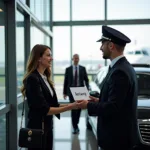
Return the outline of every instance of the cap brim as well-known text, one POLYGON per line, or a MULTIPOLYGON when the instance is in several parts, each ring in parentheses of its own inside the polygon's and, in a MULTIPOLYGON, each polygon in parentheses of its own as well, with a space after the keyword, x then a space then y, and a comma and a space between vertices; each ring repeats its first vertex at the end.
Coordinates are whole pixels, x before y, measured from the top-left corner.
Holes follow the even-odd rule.
POLYGON ((95 42, 100 42, 104 39, 102 38, 98 40, 95 42))

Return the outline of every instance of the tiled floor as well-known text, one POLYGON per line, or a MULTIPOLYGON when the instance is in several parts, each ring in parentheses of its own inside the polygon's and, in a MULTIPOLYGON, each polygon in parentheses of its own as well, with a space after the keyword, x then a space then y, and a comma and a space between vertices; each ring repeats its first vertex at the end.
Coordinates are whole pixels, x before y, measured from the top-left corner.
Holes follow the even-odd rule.
POLYGON ((54 118, 54 150, 58 150, 62 149, 67 150, 97 150, 97 143, 92 131, 90 131, 86 129, 85 118, 85 113, 86 112, 82 111, 79 124, 80 132, 79 134, 72 134, 72 127, 70 115, 70 112, 66 112, 62 114, 61 115, 61 119, 59 120, 56 118, 54 118))
MULTIPOLYGON (((61 114, 61 118, 59 121, 55 116, 54 121, 54 150, 98 150, 97 143, 97 142, 94 135, 92 131, 86 129, 85 116, 85 111, 82 110, 82 111, 79 124, 80 132, 79 134, 72 134, 72 127, 70 115, 70 112, 66 112, 61 114)), ((148 150, 150 149, 142 148, 137 148, 133 150, 148 150)))

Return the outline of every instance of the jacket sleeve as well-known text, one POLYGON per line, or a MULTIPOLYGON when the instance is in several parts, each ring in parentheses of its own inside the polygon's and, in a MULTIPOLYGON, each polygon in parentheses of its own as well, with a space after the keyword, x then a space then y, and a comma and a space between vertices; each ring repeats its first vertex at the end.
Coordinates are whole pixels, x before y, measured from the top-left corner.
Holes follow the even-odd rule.
POLYGON ((89 81, 88 77, 85 66, 84 68, 84 78, 85 84, 87 88, 88 90, 89 88, 89 81))
POLYGON ((42 112, 41 113, 42 116, 46 116, 48 112, 50 107, 46 101, 43 95, 43 94, 39 81, 38 77, 37 77, 33 75, 32 75, 28 77, 26 81, 26 95, 28 104, 30 108, 30 109, 35 110, 38 112, 42 112))
MULTIPOLYGON (((122 71, 116 71, 116 72, 112 74, 109 84, 108 95, 108 100, 99 100, 99 103, 95 103, 89 102, 87 106, 88 111, 89 115, 93 115, 93 114, 97 116, 110 117, 117 114, 123 107, 123 105, 127 97, 127 94, 130 88, 130 84, 128 76, 122 71)), ((101 94, 103 94, 102 92, 101 94)))
POLYGON ((66 69, 64 79, 64 85, 63 90, 63 94, 67 95, 67 91, 68 83, 68 69, 66 69))

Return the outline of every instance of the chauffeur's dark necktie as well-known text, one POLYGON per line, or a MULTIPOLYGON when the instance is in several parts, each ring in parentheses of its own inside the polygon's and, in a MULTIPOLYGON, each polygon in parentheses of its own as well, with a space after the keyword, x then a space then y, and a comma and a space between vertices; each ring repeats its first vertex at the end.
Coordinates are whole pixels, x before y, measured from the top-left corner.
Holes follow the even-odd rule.
POLYGON ((77 67, 75 67, 75 74, 74 78, 75 86, 77 86, 77 67))

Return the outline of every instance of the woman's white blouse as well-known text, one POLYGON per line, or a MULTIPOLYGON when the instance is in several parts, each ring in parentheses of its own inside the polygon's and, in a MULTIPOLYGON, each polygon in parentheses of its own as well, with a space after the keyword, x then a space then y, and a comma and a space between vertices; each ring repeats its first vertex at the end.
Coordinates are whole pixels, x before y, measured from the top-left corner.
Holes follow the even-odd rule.
POLYGON ((40 73, 41 76, 48 88, 49 89, 52 96, 54 95, 53 91, 49 84, 47 80, 47 77, 40 73))

